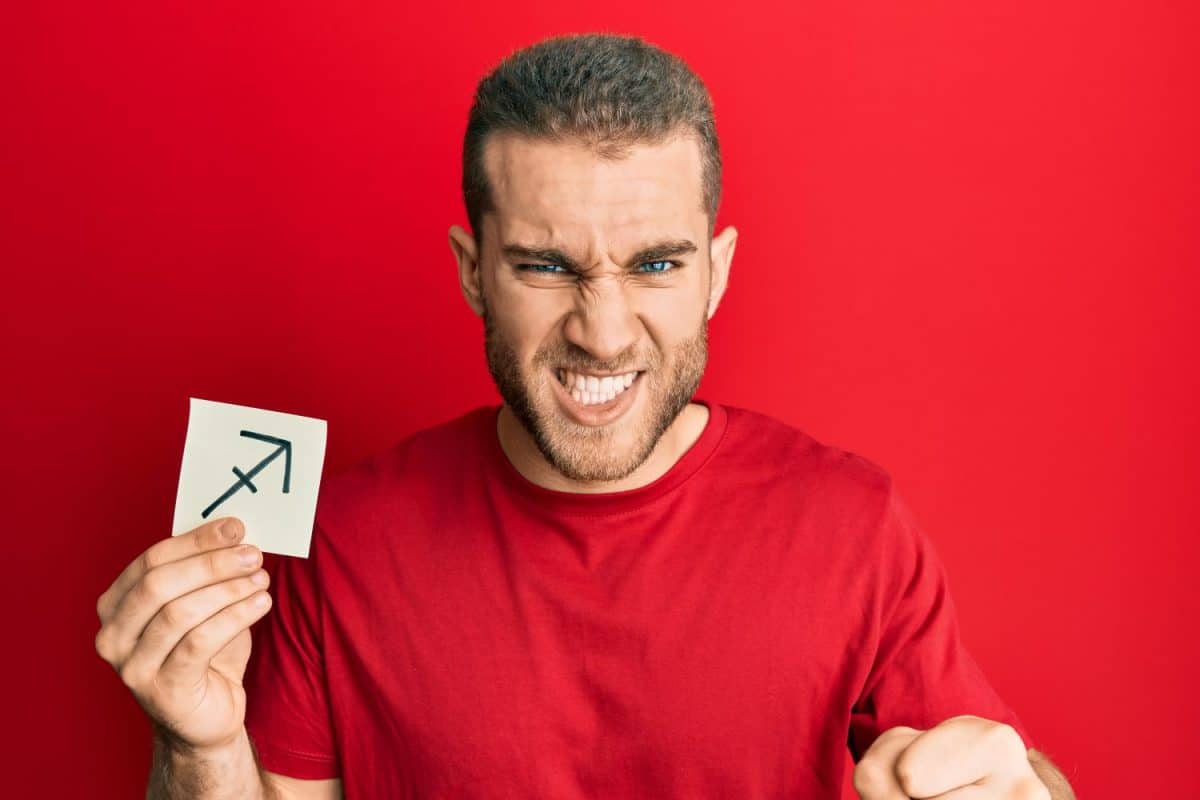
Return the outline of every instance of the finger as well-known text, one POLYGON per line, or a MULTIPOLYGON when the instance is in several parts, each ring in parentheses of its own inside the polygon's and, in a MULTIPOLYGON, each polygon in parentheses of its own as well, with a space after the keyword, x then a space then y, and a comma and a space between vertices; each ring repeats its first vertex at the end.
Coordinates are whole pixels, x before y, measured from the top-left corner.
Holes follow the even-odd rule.
POLYGON ((920 735, 921 731, 905 726, 899 726, 890 729, 878 736, 856 766, 853 773, 853 785, 862 800, 908 800, 909 796, 902 789, 895 771, 895 766, 900 755, 910 743, 920 735))
POLYGON ((989 800, 996 797, 1010 798, 1024 800, 1053 800, 1046 785, 1035 774, 1014 780, 1003 778, 990 778, 980 782, 961 787, 928 799, 929 800, 989 800))
POLYGON ((130 687, 146 685, 160 670, 166 658, 188 632, 226 608, 266 588, 269 583, 268 573, 261 569, 249 576, 228 580, 193 591, 166 604, 151 620, 122 668, 122 677, 130 687))
POLYGON ((98 637, 98 648, 103 645, 105 658, 120 668, 132 652, 148 623, 166 604, 197 589, 233 578, 249 575, 261 565, 262 555, 260 550, 252 545, 241 545, 234 548, 219 548, 155 567, 146 573, 123 597, 109 622, 102 629, 98 637))
POLYGON ((249 597, 225 608, 201 624, 191 629, 180 641, 167 657, 159 674, 159 682, 167 689, 195 686, 203 679, 214 656, 238 635, 267 613, 271 604, 271 596, 265 591, 258 591, 249 597))
POLYGON ((155 543, 127 566, 108 589, 97 600, 97 613, 102 623, 107 622, 126 593, 145 573, 156 567, 216 548, 232 546, 242 539, 245 529, 240 519, 233 517, 223 517, 208 522, 186 533, 170 537, 155 543))
MULTIPOLYGON (((901 755, 896 765, 902 788, 912 797, 928 798, 983 781, 995 771, 1011 762, 1014 754, 1013 743, 1008 737, 1016 732, 1009 726, 972 715, 962 715, 945 720, 918 737, 901 755)), ((1017 747, 1024 749, 1019 736, 1013 736, 1017 747)))
POLYGON ((927 800, 987 800, 996 796, 992 788, 978 783, 972 783, 926 799, 927 800))

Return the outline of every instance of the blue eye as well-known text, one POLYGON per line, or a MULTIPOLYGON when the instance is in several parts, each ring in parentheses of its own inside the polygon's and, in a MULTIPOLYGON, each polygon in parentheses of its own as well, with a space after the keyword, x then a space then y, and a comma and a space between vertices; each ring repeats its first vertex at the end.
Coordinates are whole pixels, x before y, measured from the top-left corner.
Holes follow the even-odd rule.
POLYGON ((653 268, 645 271, 649 273, 660 273, 668 271, 668 268, 674 264, 670 261, 663 260, 659 261, 644 262, 641 266, 653 266, 658 265, 658 268, 653 268))
MULTIPOLYGON (((668 260, 659 260, 641 263, 638 268, 648 268, 638 270, 643 274, 660 274, 670 271, 677 266, 676 262, 668 260)), ((518 270, 543 274, 557 274, 568 272, 560 265, 552 264, 526 263, 517 265, 518 270)))

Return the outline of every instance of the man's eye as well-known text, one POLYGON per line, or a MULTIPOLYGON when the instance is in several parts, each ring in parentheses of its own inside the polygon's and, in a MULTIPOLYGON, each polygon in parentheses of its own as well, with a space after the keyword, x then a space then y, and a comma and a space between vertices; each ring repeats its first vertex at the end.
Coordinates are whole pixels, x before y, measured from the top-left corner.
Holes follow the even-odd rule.
POLYGON ((645 262, 639 266, 646 267, 650 268, 643 271, 647 273, 662 273, 668 271, 676 263, 668 260, 645 262))
POLYGON ((547 274, 555 274, 556 271, 564 271, 561 266, 554 264, 519 264, 517 268, 523 271, 528 271, 547 274))
MULTIPOLYGON (((564 274, 568 272, 561 265, 551 264, 523 263, 517 265, 518 270, 543 274, 564 274)), ((667 272, 678 266, 676 262, 668 260, 659 260, 657 261, 643 262, 639 267, 644 269, 638 270, 645 274, 659 274, 667 272)))

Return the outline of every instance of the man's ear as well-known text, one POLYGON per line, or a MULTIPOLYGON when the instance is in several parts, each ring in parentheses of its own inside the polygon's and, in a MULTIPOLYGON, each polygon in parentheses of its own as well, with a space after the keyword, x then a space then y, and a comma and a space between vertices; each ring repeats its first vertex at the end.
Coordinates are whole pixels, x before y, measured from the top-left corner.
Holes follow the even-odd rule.
POLYGON ((484 312, 482 278, 479 262, 477 245, 475 238, 460 226, 456 224, 450 227, 449 232, 450 245, 458 265, 460 287, 466 301, 477 316, 482 316, 484 312))
POLYGON ((707 315, 710 320, 713 316, 727 288, 729 274, 738 236, 738 230, 732 226, 728 226, 712 239, 710 251, 711 269, 711 283, 709 295, 707 315))

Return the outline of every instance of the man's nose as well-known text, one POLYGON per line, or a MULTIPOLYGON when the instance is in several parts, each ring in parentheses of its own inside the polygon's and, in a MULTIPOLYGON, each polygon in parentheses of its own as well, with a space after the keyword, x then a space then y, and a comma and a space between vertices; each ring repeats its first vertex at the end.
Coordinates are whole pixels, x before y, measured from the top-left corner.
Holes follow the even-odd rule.
POLYGON ((638 336, 638 323, 636 314, 627 296, 626 290, 619 279, 608 279, 582 289, 577 296, 576 306, 565 324, 564 336, 571 342, 587 351, 595 360, 603 362, 615 361, 625 352, 635 346, 638 336))

